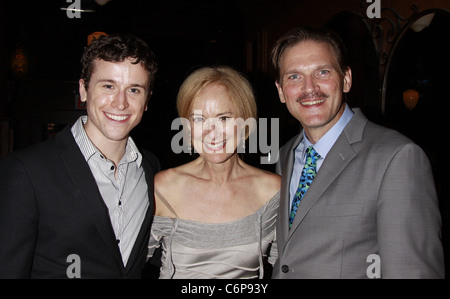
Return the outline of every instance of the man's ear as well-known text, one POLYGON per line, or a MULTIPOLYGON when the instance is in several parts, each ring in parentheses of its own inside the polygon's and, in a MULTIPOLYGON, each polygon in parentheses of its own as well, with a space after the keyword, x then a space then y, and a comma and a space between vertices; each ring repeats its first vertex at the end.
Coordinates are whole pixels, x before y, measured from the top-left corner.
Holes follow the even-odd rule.
POLYGON ((148 109, 148 104, 153 92, 151 91, 150 91, 147 97, 147 99, 145 105, 144 111, 147 111, 148 109))
POLYGON ((284 97, 284 94, 282 88, 277 80, 276 82, 275 80, 275 84, 278 91, 279 96, 281 103, 286 103, 286 101, 284 97))
POLYGON ((85 83, 83 79, 80 79, 79 82, 79 89, 80 99, 82 102, 86 102, 87 96, 87 92, 85 87, 85 83))
POLYGON ((343 90, 344 93, 348 93, 351 89, 352 85, 352 72, 350 67, 348 67, 344 75, 343 90))

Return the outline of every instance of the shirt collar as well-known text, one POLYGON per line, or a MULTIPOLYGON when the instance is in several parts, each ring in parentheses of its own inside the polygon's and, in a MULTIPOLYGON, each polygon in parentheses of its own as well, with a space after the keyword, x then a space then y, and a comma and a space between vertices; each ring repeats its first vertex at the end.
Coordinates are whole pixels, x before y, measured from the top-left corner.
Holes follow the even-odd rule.
POLYGON ((140 167, 142 162, 142 155, 139 151, 136 145, 131 137, 128 137, 127 146, 125 156, 127 156, 128 160, 128 162, 136 161, 138 167, 140 167))
MULTIPOLYGON (((87 122, 87 116, 83 114, 75 123, 71 129, 72 134, 84 157, 87 162, 91 157, 97 153, 101 154, 97 147, 93 144, 87 135, 83 125, 87 122)), ((142 156, 134 142, 132 138, 128 137, 125 154, 121 161, 122 162, 131 162, 136 161, 138 167, 140 167, 142 162, 142 156)))
POLYGON ((312 144, 307 137, 303 129, 303 138, 301 144, 303 144, 302 148, 298 147, 299 150, 302 150, 302 159, 306 159, 306 149, 312 145, 318 154, 324 159, 346 126, 353 116, 353 112, 347 104, 345 104, 345 109, 342 115, 336 124, 323 136, 315 143, 317 144, 312 144))

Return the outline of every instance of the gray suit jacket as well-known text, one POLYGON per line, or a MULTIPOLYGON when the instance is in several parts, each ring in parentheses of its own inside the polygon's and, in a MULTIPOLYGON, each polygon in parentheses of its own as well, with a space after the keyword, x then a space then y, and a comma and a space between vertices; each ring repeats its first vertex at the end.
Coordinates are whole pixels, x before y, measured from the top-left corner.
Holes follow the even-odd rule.
POLYGON ((326 157, 312 184, 302 200, 291 229, 288 228, 289 198, 289 185, 294 162, 294 150, 302 140, 303 134, 299 134, 281 148, 277 171, 282 177, 280 207, 277 225, 277 236, 278 258, 273 271, 273 278, 363 278, 380 276, 384 278, 444 278, 443 250, 441 240, 441 218, 430 163, 421 148, 399 133, 377 125, 367 120, 359 109, 354 109, 355 113, 326 157))

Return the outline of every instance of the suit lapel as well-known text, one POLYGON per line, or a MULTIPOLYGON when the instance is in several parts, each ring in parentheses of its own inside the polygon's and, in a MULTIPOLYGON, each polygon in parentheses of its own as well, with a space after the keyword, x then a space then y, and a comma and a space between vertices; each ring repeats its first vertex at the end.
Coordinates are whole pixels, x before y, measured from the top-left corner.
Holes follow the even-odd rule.
MULTIPOLYGON (((313 182, 300 203, 300 205, 291 228, 290 230, 287 228, 282 230, 289 232, 286 240, 286 244, 299 227, 304 218, 310 210, 328 188, 336 179, 350 162, 357 154, 352 147, 352 143, 361 141, 363 133, 367 120, 362 114, 359 109, 355 109, 355 114, 345 128, 327 155, 322 165, 313 182)), ((290 179, 294 161, 288 165, 290 165, 291 172, 287 174, 290 179)), ((288 227, 287 215, 286 217, 286 227, 288 227)), ((287 188, 289 191, 289 184, 287 188)), ((291 155, 294 155, 292 151, 291 155)))
POLYGON ((126 267, 126 271, 127 273, 132 269, 135 264, 136 259, 139 257, 142 250, 147 250, 148 243, 150 232, 151 224, 153 220, 154 210, 154 199, 153 195, 154 191, 154 174, 159 170, 157 165, 152 166, 146 156, 144 151, 141 151, 143 157, 142 164, 144 169, 146 181, 148 188, 148 193, 149 205, 144 219, 129 258, 126 267))
POLYGON ((74 185, 74 191, 86 209, 86 214, 90 221, 94 223, 98 231, 100 236, 106 244, 122 269, 124 268, 121 254, 115 236, 109 215, 108 209, 103 200, 94 178, 87 163, 86 162, 69 129, 59 134, 64 146, 61 153, 62 164, 74 185))
POLYGON ((345 138, 339 138, 328 154, 314 180, 310 187, 301 201, 298 210, 291 228, 289 232, 289 238, 299 226, 304 218, 317 201, 333 182, 345 168, 347 165, 356 155, 351 146, 345 138))
POLYGON ((282 179, 280 194, 280 206, 278 216, 278 224, 277 224, 280 237, 279 237, 283 244, 283 240, 287 240, 289 229, 289 220, 288 220, 290 208, 290 180, 291 178, 295 160, 295 149, 299 144, 303 138, 303 134, 299 134, 291 143, 287 144, 286 151, 284 155, 280 155, 280 164, 283 165, 281 173, 282 179))

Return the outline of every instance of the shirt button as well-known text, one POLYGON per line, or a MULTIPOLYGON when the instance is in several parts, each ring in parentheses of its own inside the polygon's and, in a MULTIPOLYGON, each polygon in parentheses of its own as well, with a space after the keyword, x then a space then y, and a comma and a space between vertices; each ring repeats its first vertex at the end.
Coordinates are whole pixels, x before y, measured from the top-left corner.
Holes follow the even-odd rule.
POLYGON ((117 244, 121 243, 120 242, 120 239, 116 239, 117 244))
POLYGON ((116 168, 113 166, 111 166, 110 170, 114 170, 116 168))
POLYGON ((281 268, 282 272, 284 273, 288 273, 289 271, 289 267, 287 265, 283 265, 281 268))

